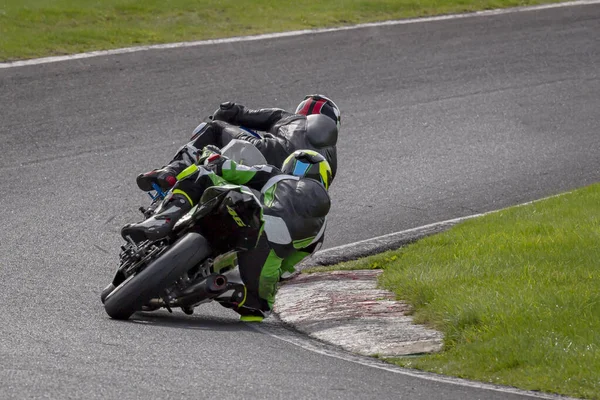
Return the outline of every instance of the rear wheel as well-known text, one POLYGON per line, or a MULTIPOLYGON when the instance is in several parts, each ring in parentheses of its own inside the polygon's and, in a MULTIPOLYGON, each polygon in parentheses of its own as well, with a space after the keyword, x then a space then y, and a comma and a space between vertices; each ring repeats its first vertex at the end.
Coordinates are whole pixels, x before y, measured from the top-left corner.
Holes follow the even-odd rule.
POLYGON ((127 320, 134 312, 139 310, 153 298, 157 297, 162 291, 170 286, 182 275, 210 255, 210 248, 205 238, 197 233, 188 233, 174 244, 171 248, 145 268, 142 272, 127 279, 106 296, 104 306, 107 313, 112 319, 127 320))

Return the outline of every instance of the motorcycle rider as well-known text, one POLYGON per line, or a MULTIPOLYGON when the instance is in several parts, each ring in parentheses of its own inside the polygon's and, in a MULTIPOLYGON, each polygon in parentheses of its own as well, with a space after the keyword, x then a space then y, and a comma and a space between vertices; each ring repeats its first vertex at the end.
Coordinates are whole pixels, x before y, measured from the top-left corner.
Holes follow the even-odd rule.
POLYGON ((212 145, 222 148, 235 138, 252 142, 264 156, 268 164, 280 167, 290 154, 299 149, 308 149, 316 151, 325 157, 331 167, 333 180, 337 170, 337 161, 336 146, 338 133, 340 128, 341 116, 338 106, 330 99, 322 95, 314 94, 305 96, 293 113, 277 108, 249 109, 242 105, 231 102, 222 103, 212 116, 196 128, 190 142, 183 146, 168 165, 140 175, 135 179, 140 189, 146 191, 152 191, 152 183, 156 183, 163 189, 170 189, 177 181, 177 175, 189 166, 197 162, 205 146, 212 145), (243 128, 266 132, 260 139, 243 128))
POLYGON ((313 252, 323 241, 327 215, 330 207, 330 199, 327 192, 332 178, 331 168, 323 156, 314 150, 297 150, 287 157, 280 170, 271 165, 249 166, 241 165, 219 154, 217 149, 207 148, 203 153, 204 165, 193 164, 181 173, 178 181, 157 209, 153 216, 140 223, 124 225, 121 232, 123 238, 130 237, 133 241, 154 240, 167 236, 179 218, 185 214, 200 201, 205 190, 210 187, 231 184, 240 185, 238 190, 245 191, 252 189, 260 192, 259 201, 263 209, 264 229, 253 249, 237 253, 240 275, 246 287, 246 298, 243 304, 230 307, 240 314, 243 321, 260 321, 269 314, 273 304, 278 282, 283 271, 293 271, 296 264, 313 252))

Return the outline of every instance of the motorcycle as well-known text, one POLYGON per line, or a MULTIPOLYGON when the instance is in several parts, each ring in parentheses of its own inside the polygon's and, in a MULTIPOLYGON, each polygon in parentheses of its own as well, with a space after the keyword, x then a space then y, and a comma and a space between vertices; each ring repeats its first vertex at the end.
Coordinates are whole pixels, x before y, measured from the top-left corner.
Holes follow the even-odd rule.
MULTIPOLYGON (((126 320, 137 311, 152 311, 164 308, 171 312, 175 308, 180 308, 185 314, 192 314, 195 307, 211 301, 217 301, 227 307, 234 307, 243 303, 246 295, 246 289, 241 279, 237 262, 237 252, 251 249, 256 245, 263 226, 262 209, 259 199, 260 193, 237 185, 222 185, 208 188, 197 205, 179 219, 167 237, 154 241, 148 240, 138 243, 128 237, 120 252, 120 264, 111 283, 101 292, 101 300, 108 315, 113 319, 126 320)), ((244 141, 234 140, 221 150, 223 155, 245 165, 265 164, 266 160, 252 144, 244 141)), ((155 203, 169 195, 155 185, 156 194, 149 193, 155 203)), ((148 210, 140 206, 140 210, 147 218, 148 210)))

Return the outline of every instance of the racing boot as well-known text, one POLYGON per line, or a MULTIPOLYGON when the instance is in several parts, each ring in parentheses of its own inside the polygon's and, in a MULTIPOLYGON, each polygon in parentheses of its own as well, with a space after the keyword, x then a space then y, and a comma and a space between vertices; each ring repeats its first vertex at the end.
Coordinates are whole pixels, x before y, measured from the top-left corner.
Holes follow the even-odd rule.
POLYGON ((154 190, 151 183, 155 183, 163 190, 168 190, 174 186, 177 181, 176 177, 177 173, 169 165, 160 169, 156 169, 137 176, 136 181, 139 188, 144 191, 150 191, 154 190))
POLYGON ((171 197, 166 199, 159 207, 154 215, 144 221, 139 223, 129 224, 125 225, 121 230, 122 237, 127 240, 128 235, 136 244, 146 240, 157 240, 166 237, 171 231, 176 222, 191 209, 191 205, 185 196, 181 194, 175 194, 171 197))
POLYGON ((172 160, 167 166, 144 173, 137 176, 136 181, 139 188, 144 191, 149 191, 153 190, 152 183, 158 184, 162 190, 167 190, 173 187, 177 181, 177 175, 191 165, 198 163, 202 151, 196 148, 192 143, 188 143, 180 148, 172 160))
POLYGON ((240 315, 240 321, 245 322, 261 322, 270 315, 270 310, 262 309, 256 309, 244 306, 236 307, 232 309, 240 315))
POLYGON ((255 293, 248 289, 246 293, 246 298, 242 305, 231 308, 240 315, 240 321, 247 322, 261 322, 271 314, 271 310, 266 301, 262 299, 255 293))

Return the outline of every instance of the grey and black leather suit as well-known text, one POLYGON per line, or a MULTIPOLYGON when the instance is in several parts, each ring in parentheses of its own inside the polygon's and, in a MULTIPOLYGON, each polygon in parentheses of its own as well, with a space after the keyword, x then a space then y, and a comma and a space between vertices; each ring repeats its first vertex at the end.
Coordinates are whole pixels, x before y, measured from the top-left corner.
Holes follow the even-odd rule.
POLYGON ((241 105, 229 103, 224 103, 232 106, 223 113, 223 105, 217 110, 212 118, 207 120, 197 131, 188 144, 182 147, 168 166, 176 176, 187 167, 197 161, 204 147, 208 145, 215 145, 221 148, 228 144, 233 138, 248 141, 258 148, 270 165, 281 167, 286 158, 296 150, 304 149, 315 150, 324 156, 331 166, 333 179, 337 170, 337 153, 336 148, 338 132, 336 123, 329 117, 319 114, 305 116, 291 113, 279 108, 249 109, 241 105), (255 137, 243 128, 264 132, 261 139, 255 137), (228 112, 232 109, 236 112, 228 112))

